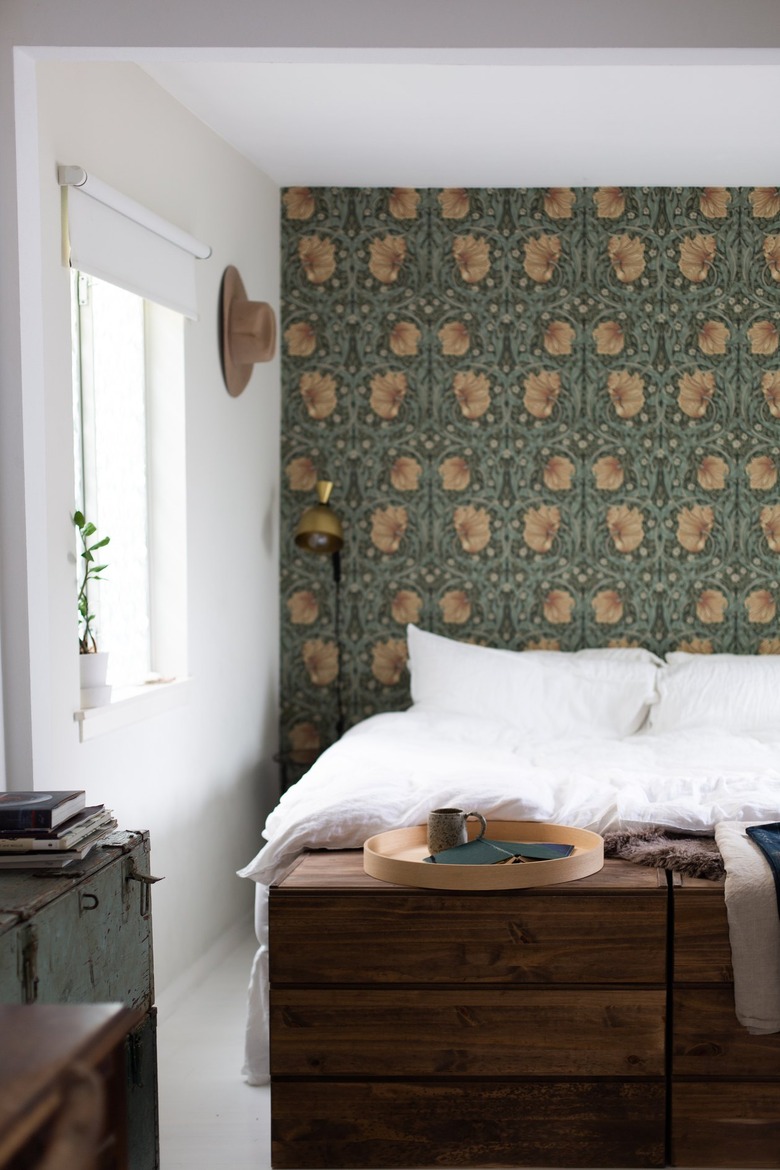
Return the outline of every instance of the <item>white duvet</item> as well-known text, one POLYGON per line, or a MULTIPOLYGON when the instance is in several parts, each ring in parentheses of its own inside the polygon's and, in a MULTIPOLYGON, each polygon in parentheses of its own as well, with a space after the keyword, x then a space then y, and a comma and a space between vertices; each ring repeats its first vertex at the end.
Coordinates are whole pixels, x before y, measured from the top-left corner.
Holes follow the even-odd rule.
POLYGON ((662 733, 640 732, 623 739, 534 740, 506 725, 413 707, 410 711, 378 715, 359 724, 321 756, 308 773, 284 795, 266 823, 263 848, 239 874, 258 883, 257 928, 260 947, 251 978, 245 1073, 252 1084, 267 1081, 265 923, 266 887, 306 848, 360 848, 367 837, 383 830, 424 823, 431 808, 449 806, 478 810, 488 818, 548 821, 596 830, 650 824, 709 834, 720 821, 774 821, 780 819, 780 727, 746 736, 710 728, 662 733))

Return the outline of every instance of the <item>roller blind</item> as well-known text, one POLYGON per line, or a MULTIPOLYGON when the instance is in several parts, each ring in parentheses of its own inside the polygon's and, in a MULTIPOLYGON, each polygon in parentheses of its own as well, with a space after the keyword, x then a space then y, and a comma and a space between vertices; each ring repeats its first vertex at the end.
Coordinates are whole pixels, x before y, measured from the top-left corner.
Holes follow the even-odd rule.
POLYGON ((198 318, 196 290, 196 260, 210 256, 211 248, 76 167, 60 167, 59 179, 66 192, 66 255, 70 267, 110 282, 142 297, 177 311, 191 319, 198 318))

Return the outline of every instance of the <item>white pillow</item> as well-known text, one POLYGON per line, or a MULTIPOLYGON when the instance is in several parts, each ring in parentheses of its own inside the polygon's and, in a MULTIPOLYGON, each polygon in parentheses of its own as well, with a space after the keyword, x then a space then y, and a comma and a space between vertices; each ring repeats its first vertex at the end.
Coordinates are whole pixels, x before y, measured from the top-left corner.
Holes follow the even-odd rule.
POLYGON ((774 728, 780 731, 780 656, 765 655, 759 656, 724 654, 690 654, 683 651, 666 654, 667 664, 659 673, 658 700, 651 713, 649 727, 650 732, 663 732, 702 728, 713 728, 730 732, 753 732, 774 728))
POLYGON ((411 624, 407 631, 412 702, 427 709, 500 720, 540 740, 562 737, 621 738, 635 732, 644 722, 655 695, 655 684, 660 660, 645 650, 584 651, 573 653, 554 651, 519 652, 481 647, 428 633, 411 624))

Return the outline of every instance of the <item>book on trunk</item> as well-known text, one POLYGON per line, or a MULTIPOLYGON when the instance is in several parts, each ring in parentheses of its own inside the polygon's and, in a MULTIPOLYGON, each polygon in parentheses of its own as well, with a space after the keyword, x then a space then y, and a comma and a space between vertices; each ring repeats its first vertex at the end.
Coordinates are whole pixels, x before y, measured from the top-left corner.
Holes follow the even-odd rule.
POLYGON ((37 828, 48 829, 55 828, 73 816, 86 806, 85 790, 50 790, 48 791, 21 791, 0 793, 0 830, 37 828))
POLYGON ((21 852, 0 852, 0 869, 60 869, 65 868, 74 862, 82 860, 90 853, 92 849, 103 841, 114 826, 114 824, 97 829, 73 848, 66 850, 53 851, 49 850, 21 852))
POLYGON ((59 851, 72 849, 98 829, 108 831, 116 826, 116 821, 111 810, 105 809, 103 805, 87 807, 55 829, 47 830, 38 828, 9 830, 0 830, 0 855, 9 852, 50 851, 59 851))

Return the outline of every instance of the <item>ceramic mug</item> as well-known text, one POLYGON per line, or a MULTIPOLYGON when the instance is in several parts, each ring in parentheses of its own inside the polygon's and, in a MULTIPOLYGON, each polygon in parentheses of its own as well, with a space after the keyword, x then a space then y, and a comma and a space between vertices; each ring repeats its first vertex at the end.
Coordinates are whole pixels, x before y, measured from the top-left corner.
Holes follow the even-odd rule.
POLYGON ((468 812, 455 808, 439 808, 431 811, 428 816, 427 829, 427 846, 431 855, 467 842, 469 838, 467 824, 469 818, 477 818, 482 825, 476 839, 483 837, 487 827, 485 819, 480 812, 468 812))

